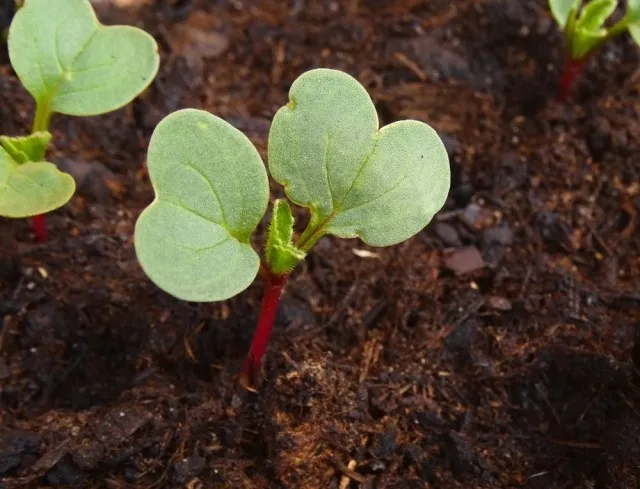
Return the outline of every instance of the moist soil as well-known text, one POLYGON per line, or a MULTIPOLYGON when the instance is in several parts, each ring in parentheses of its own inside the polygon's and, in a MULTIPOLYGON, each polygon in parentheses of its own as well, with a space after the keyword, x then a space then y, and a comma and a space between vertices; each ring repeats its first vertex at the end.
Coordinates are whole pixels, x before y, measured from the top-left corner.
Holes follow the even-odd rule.
MULTIPOLYGON (((639 50, 626 38, 617 39, 592 58, 566 103, 555 101, 562 60, 562 41, 543 1, 481 0, 365 0, 276 2, 161 0, 118 8, 100 1, 99 14, 104 22, 136 24, 149 30, 161 45, 162 69, 152 87, 129 107, 105 116, 88 118, 54 117, 51 159, 78 177, 79 192, 68 206, 47 216, 51 240, 36 245, 27 220, 0 220, 0 487, 173 488, 598 488, 636 488, 640 483, 640 286, 640 91, 639 50), (131 239, 136 216, 154 198, 144 165, 150 132, 163 116, 181 107, 211 110, 247 133, 264 155, 270 119, 287 100, 288 87, 301 72, 316 67, 335 67, 355 75, 372 94, 383 124, 409 117, 433 124, 445 140, 453 168, 451 195, 445 207, 424 232, 401 245, 371 249, 356 240, 323 239, 292 277, 282 302, 258 393, 241 390, 236 381, 254 329, 262 293, 259 281, 230 301, 211 304, 182 303, 159 290, 145 277, 136 261, 131 239)), ((29 130, 34 104, 18 82, 3 51, 0 68, 0 134, 23 134, 29 130)), ((283 193, 273 184, 272 198, 283 193)))

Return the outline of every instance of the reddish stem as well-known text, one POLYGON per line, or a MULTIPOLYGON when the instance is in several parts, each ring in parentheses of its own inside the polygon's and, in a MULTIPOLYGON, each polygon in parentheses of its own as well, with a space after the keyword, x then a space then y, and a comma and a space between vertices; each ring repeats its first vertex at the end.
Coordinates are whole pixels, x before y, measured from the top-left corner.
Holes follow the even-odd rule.
POLYGON ((32 225, 35 235, 37 242, 42 243, 46 242, 48 238, 47 228, 46 223, 46 219, 45 215, 39 215, 32 217, 32 225))
POLYGON ((586 57, 581 59, 576 59, 566 58, 563 67, 562 73, 558 85, 558 100, 562 102, 566 101, 573 85, 576 79, 582 72, 586 65, 587 59, 586 57))
POLYGON ((248 390, 255 391, 260 375, 262 362, 276 317, 277 308, 284 288, 287 282, 288 275, 276 275, 265 269, 263 274, 264 286, 264 295, 260 314, 256 330, 253 337, 250 349, 246 357, 240 379, 240 384, 248 390))

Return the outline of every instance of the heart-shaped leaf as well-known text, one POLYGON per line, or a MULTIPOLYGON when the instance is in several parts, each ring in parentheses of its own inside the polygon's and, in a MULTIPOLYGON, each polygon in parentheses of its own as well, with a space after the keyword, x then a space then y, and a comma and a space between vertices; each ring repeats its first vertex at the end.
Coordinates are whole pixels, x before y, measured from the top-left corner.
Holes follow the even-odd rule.
POLYGON ((250 236, 265 213, 269 191, 266 170, 258 152, 246 136, 223 120, 201 110, 185 109, 169 115, 156 127, 150 142, 148 154, 149 173, 157 198, 139 217, 135 231, 135 247, 138 258, 145 272, 160 288, 181 299, 192 301, 213 301, 227 299, 244 290, 254 279, 258 272, 260 259, 249 243, 250 236))
POLYGON ((157 72, 159 64, 157 46, 153 38, 141 29, 128 26, 104 26, 99 23, 88 0, 26 0, 25 4, 16 14, 10 28, 8 43, 11 63, 22 83, 36 100, 39 107, 47 113, 56 112, 71 115, 96 115, 114 110, 127 104, 149 85, 157 72))
POLYGON ((0 215, 5 217, 18 218, 28 217, 45 213, 57 209, 69 201, 75 190, 75 182, 71 176, 58 170, 54 164, 47 162, 29 162, 22 164, 16 163, 4 149, 0 147, 0 215))
POLYGON ((582 2, 581 0, 549 0, 549 4, 551 12, 554 18, 558 24, 562 27, 566 25, 569 18, 571 11, 575 9, 579 9, 582 2))
POLYGON ((274 119, 269 136, 269 169, 275 180, 284 185, 287 195, 293 202, 312 209, 312 224, 296 244, 305 251, 323 234, 328 233, 347 238, 359 237, 369 245, 384 246, 398 243, 414 235, 427 225, 446 200, 450 184, 450 170, 447 153, 441 140, 431 126, 417 121, 399 121, 378 130, 378 120, 374 105, 365 89, 351 76, 335 70, 317 69, 305 73, 296 80, 290 90, 290 103, 279 110, 274 119))

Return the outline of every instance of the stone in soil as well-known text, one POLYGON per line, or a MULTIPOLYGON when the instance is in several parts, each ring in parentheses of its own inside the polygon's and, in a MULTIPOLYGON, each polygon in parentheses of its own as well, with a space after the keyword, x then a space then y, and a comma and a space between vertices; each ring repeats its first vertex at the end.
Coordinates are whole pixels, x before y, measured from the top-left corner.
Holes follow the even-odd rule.
POLYGON ((474 246, 459 248, 445 256, 444 263, 445 268, 449 269, 459 276, 479 270, 485 266, 484 260, 478 249, 474 246))

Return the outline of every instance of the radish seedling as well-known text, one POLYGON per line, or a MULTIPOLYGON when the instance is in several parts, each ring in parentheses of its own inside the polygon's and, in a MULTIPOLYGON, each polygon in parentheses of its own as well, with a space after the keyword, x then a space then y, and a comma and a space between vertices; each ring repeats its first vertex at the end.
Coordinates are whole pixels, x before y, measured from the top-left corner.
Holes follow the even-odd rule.
POLYGON ((290 89, 290 102, 278 111, 271 126, 268 143, 269 170, 275 181, 283 185, 289 201, 310 210, 310 222, 299 238, 294 239, 293 217, 287 200, 275 200, 262 262, 249 240, 268 207, 269 193, 267 172, 259 154, 247 137, 222 119, 201 110, 185 109, 167 116, 154 130, 148 152, 149 173, 156 195, 154 202, 141 213, 135 228, 135 248, 143 270, 160 288, 181 299, 198 302, 227 300, 248 287, 261 269, 266 291, 258 324, 241 376, 242 384, 251 389, 256 383, 280 297, 290 273, 322 236, 329 234, 344 238, 359 238, 371 246, 387 246, 403 242, 423 229, 445 202, 450 186, 450 171, 447 152, 437 133, 429 125, 413 120, 399 121, 379 129, 376 111, 367 91, 351 76, 336 70, 316 69, 299 76, 290 89))
POLYGON ((143 30, 128 26, 105 26, 99 23, 88 0, 26 0, 24 6, 16 13, 9 30, 8 45, 11 63, 20 81, 35 100, 36 108, 31 135, 26 137, 0 137, 0 216, 18 218, 34 216, 34 228, 39 241, 47 239, 43 214, 61 207, 71 198, 75 190, 75 183, 72 177, 45 160, 45 152, 51 137, 48 128, 52 114, 57 113, 78 116, 98 115, 118 109, 131 101, 149 85, 158 71, 159 57, 154 39, 143 30))
POLYGON ((562 73, 559 84, 559 98, 562 100, 566 98, 574 81, 583 69, 589 56, 608 41, 628 31, 636 44, 640 45, 640 0, 627 0, 625 15, 618 22, 608 27, 604 24, 614 12, 618 4, 618 0, 591 0, 584 4, 583 0, 549 0, 550 9, 555 20, 563 30, 565 39, 565 59, 562 73))

